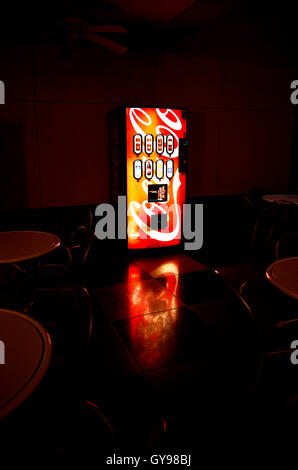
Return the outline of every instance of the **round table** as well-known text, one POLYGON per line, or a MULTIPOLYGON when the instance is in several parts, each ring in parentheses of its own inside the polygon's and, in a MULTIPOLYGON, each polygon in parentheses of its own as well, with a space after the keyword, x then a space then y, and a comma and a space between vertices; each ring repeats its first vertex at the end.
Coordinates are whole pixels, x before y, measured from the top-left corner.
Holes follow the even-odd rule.
POLYGON ((36 258, 46 254, 54 250, 61 244, 61 240, 55 235, 50 233, 37 231, 9 231, 5 232, 0 232, 0 264, 12 264, 36 258))
POLYGON ((0 412, 0 420, 6 416, 18 406, 28 397, 32 394, 44 376, 50 363, 52 351, 51 342, 48 334, 41 324, 26 315, 10 310, 4 309, 0 309, 0 412))
POLYGON ((282 204, 286 204, 290 205, 291 204, 298 205, 298 195, 288 194, 269 194, 271 195, 266 195, 262 197, 263 200, 270 203, 282 204))
POLYGON ((270 283, 279 289, 285 294, 298 300, 298 257, 292 257, 279 260, 271 264, 266 270, 266 276, 270 283))

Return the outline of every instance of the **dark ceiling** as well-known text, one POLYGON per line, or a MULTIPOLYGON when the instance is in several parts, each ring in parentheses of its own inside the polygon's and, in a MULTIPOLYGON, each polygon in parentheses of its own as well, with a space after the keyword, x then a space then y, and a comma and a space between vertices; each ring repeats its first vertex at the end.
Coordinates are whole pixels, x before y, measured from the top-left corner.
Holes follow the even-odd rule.
POLYGON ((6 41, 45 43, 59 43, 69 32, 61 29, 61 21, 67 18, 78 18, 88 25, 114 24, 123 26, 128 30, 128 34, 106 34, 107 37, 127 46, 131 50, 141 50, 145 52, 156 51, 157 45, 162 43, 165 50, 175 50, 175 45, 188 36, 212 24, 217 24, 227 20, 232 20, 236 21, 242 18, 261 18, 263 22, 273 18, 276 22, 278 34, 289 34, 289 41, 296 41, 296 15, 293 9, 294 2, 287 1, 279 2, 262 2, 254 0, 247 1, 225 0, 152 0, 146 2, 142 0, 54 0, 48 2, 33 2, 29 0, 18 4, 7 2, 1 6, 0 29, 0 39, 6 41))

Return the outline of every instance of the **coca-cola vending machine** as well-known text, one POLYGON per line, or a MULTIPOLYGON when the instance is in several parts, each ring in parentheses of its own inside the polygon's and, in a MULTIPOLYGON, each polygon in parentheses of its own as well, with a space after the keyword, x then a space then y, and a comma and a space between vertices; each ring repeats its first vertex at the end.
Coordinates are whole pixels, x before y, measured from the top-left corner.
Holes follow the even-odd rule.
POLYGON ((116 201, 118 196, 126 195, 127 223, 127 237, 129 249, 144 249, 179 245, 181 241, 183 208, 186 194, 186 177, 187 155, 187 113, 186 109, 142 107, 122 107, 110 112, 111 184, 113 197, 116 201))

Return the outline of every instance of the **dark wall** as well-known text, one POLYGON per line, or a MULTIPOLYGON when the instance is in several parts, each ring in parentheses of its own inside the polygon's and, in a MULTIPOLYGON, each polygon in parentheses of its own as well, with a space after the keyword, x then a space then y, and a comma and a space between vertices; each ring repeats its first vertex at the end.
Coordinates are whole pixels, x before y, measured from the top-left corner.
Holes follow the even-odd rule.
POLYGON ((187 107, 189 111, 189 196, 203 196, 244 192, 252 186, 264 187, 273 190, 287 189, 293 128, 293 107, 290 102, 290 82, 296 78, 292 57, 273 44, 280 39, 275 31, 265 31, 260 28, 249 29, 248 24, 213 25, 183 41, 175 53, 142 54, 133 51, 121 57, 99 48, 76 48, 69 63, 61 60, 58 47, 7 46, 0 48, 0 78, 6 84, 6 104, 0 106, 1 138, 1 158, 8 163, 3 166, 1 179, 6 181, 5 189, 1 190, 1 207, 12 208, 95 204, 110 199, 107 112, 123 103, 135 105, 156 104, 187 107))

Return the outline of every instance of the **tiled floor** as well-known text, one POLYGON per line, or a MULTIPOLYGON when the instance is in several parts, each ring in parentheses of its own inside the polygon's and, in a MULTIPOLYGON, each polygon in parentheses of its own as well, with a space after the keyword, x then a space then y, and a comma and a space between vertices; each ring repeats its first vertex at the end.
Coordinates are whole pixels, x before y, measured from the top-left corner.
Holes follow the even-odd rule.
POLYGON ((99 307, 110 321, 116 320, 124 318, 133 317, 177 308, 184 305, 182 301, 173 295, 156 280, 152 279, 148 280, 129 282, 93 289, 93 294, 99 307))
POLYGON ((168 276, 173 275, 180 275, 186 273, 201 271, 206 269, 206 267, 189 257, 183 254, 175 254, 170 256, 166 255, 161 256, 154 258, 140 258, 135 260, 135 263, 146 272, 150 274, 154 278, 159 278, 168 276))
POLYGON ((163 368, 187 359, 195 359, 207 347, 207 338, 208 334, 207 329, 193 313, 185 308, 180 308, 136 317, 115 322, 115 326, 142 370, 146 371, 163 368))
POLYGON ((241 404, 241 389, 235 382, 241 383, 239 364, 232 360, 231 351, 236 351, 243 339, 237 336, 237 328, 244 336, 252 333, 247 326, 249 320, 245 307, 221 279, 211 271, 185 254, 165 255, 154 257, 115 259, 110 263, 105 262, 102 276, 95 272, 88 278, 87 283, 93 299, 95 325, 85 373, 86 393, 97 401, 118 430, 127 436, 135 435, 141 420, 143 429, 152 425, 151 419, 165 419, 167 423, 167 445, 183 446, 188 442, 201 438, 205 443, 211 438, 206 429, 212 419, 218 429, 224 426, 228 406, 231 421, 236 420, 241 404), (192 428, 196 420, 201 420, 202 425, 193 435, 192 428), (239 395, 235 411, 231 409, 235 394, 239 395))
MULTIPOLYGON (((75 370, 75 375, 70 381, 64 377, 56 383, 56 392, 59 398, 63 392, 68 400, 70 396, 90 401, 98 405, 115 430, 118 451, 124 454, 133 448, 134 455, 155 450, 179 453, 189 452, 198 459, 193 468, 203 468, 202 454, 212 447, 216 436, 219 447, 223 448, 232 439, 234 443, 246 423, 247 393, 251 385, 251 376, 247 372, 250 366, 254 337, 249 314, 243 303, 219 276, 185 254, 163 255, 131 258, 114 253, 110 260, 107 254, 84 271, 84 282, 91 295, 94 320, 92 336, 87 356, 75 370), (227 422, 234 428, 226 442, 225 438, 227 422)), ((68 330, 71 335, 71 319, 68 330)))
POLYGON ((220 279, 215 276, 213 272, 206 269, 198 271, 173 275, 169 275, 159 278, 159 282, 171 292, 176 297, 183 301, 186 305, 190 305, 202 302, 214 300, 223 297, 227 290, 226 285, 222 283, 220 279))

